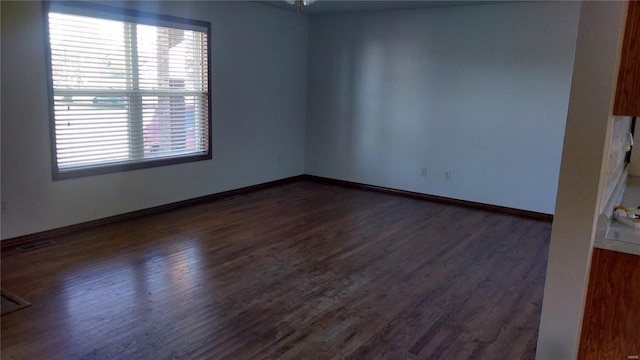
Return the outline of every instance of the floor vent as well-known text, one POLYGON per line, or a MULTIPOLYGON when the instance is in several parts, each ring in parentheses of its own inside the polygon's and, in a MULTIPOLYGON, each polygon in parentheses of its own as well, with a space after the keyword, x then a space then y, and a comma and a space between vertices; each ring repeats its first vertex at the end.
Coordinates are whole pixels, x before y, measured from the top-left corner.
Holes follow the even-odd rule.
POLYGON ((55 244, 55 242, 50 240, 45 240, 47 241, 42 241, 31 244, 18 247, 17 248, 18 251, 25 252, 45 247, 50 246, 55 244))

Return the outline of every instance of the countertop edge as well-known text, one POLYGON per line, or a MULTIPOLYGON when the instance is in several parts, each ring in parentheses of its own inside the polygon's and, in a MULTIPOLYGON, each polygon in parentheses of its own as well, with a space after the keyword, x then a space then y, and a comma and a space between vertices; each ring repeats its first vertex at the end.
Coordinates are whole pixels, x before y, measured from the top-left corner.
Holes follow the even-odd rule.
POLYGON ((596 248, 615 251, 640 256, 640 245, 638 244, 630 243, 622 241, 603 238, 597 238, 594 242, 594 248, 596 248))

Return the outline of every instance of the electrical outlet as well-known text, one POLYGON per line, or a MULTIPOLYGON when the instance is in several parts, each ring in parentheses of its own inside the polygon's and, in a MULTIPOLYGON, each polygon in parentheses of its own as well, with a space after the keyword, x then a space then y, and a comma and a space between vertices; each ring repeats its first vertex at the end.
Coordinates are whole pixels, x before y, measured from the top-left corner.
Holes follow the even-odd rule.
POLYGON ((451 171, 446 171, 445 174, 445 180, 450 181, 451 179, 451 171))
POLYGON ((422 168, 421 171, 421 177, 426 177, 427 175, 427 168, 422 168))

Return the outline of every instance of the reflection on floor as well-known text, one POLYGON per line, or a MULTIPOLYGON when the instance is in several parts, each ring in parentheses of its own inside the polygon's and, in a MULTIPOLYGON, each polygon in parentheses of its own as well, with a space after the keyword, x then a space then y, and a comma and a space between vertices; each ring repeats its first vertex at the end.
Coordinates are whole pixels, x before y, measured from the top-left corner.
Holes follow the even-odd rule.
POLYGON ((2 284, 27 298, 35 305, 2 317, 1 328, 3 359, 263 359, 419 358, 424 359, 532 359, 535 354, 551 222, 306 181, 300 181, 258 191, 235 199, 213 202, 104 226, 55 238, 56 245, 28 252, 2 251, 2 284))

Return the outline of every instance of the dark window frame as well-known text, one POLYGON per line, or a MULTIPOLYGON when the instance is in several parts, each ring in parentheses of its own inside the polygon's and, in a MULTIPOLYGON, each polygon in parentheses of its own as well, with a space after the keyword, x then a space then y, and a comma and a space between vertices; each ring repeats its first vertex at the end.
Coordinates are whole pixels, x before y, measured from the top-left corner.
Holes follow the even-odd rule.
POLYGON ((212 159, 212 117, 211 106, 212 102, 211 79, 211 22, 204 21, 117 7, 106 5, 72 1, 43 1, 42 5, 43 9, 45 52, 49 116, 49 128, 52 174, 53 181, 68 179, 100 175, 193 162, 212 159), (109 164, 86 168, 63 171, 59 170, 57 155, 57 145, 55 122, 52 58, 49 29, 49 12, 52 3, 94 12, 99 12, 101 18, 119 21, 133 21, 140 24, 155 26, 159 26, 164 22, 189 25, 205 28, 207 37, 207 95, 208 107, 206 117, 208 142, 206 154, 202 154, 164 158, 155 160, 146 160, 138 162, 109 164))

